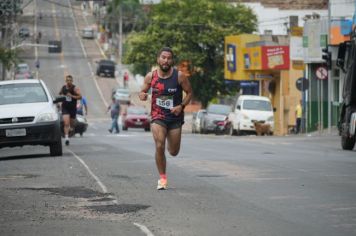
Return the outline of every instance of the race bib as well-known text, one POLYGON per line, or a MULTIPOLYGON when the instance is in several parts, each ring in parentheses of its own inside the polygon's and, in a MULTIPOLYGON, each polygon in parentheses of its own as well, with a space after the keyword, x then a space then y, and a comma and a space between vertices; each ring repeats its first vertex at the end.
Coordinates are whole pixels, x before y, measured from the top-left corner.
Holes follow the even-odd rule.
POLYGON ((68 96, 66 96, 66 100, 67 102, 71 102, 72 101, 72 97, 68 96))
POLYGON ((159 96, 161 97, 157 97, 156 101, 156 105, 160 106, 161 107, 166 109, 170 109, 173 108, 173 96, 159 96))

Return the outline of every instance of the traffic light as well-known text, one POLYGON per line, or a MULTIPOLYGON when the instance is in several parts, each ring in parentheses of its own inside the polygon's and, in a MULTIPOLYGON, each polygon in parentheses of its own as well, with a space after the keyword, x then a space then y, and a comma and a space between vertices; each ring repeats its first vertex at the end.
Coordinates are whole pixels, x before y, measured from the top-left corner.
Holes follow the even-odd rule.
POLYGON ((322 48, 322 58, 325 62, 328 70, 330 70, 332 65, 332 56, 331 51, 330 53, 327 46, 326 48, 322 48))

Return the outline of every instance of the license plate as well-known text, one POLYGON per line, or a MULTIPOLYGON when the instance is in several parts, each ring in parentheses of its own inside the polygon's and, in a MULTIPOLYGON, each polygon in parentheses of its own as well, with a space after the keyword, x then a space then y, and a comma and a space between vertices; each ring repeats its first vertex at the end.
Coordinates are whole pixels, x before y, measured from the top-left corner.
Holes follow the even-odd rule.
POLYGON ((138 121, 139 122, 135 122, 136 125, 142 125, 142 122, 138 121))
POLYGON ((24 129, 10 129, 6 130, 6 137, 11 137, 26 136, 26 129, 22 128, 24 129))

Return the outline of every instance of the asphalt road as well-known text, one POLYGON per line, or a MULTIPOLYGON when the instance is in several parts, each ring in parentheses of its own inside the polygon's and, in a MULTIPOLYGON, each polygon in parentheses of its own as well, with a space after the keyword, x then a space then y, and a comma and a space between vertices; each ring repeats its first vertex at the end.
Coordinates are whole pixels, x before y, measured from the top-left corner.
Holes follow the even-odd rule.
MULTIPOLYGON (((106 132, 110 121, 104 111, 106 95, 101 91, 110 88, 115 80, 107 81, 92 76, 90 68, 93 64, 93 58, 101 55, 92 42, 82 42, 76 33, 75 23, 84 24, 71 16, 67 1, 53 1, 35 0, 32 7, 45 13, 38 25, 46 38, 57 37, 57 30, 63 42, 63 55, 49 54, 42 48, 37 51, 41 64, 39 74, 54 91, 58 91, 67 72, 75 75, 75 81, 90 99, 89 128, 83 137, 73 137, 70 147, 64 147, 63 157, 49 157, 47 147, 0 148, 0 235, 175 235, 203 235, 310 236, 345 236, 356 235, 356 151, 341 151, 339 137, 335 135, 306 135, 282 137, 230 136, 221 136, 184 133, 180 153, 177 158, 167 155, 169 190, 160 192, 155 189, 158 177, 154 161, 154 147, 151 133, 135 129, 130 129, 117 135, 106 132)), ((28 50, 25 59, 30 62, 34 59, 37 52, 28 50)))

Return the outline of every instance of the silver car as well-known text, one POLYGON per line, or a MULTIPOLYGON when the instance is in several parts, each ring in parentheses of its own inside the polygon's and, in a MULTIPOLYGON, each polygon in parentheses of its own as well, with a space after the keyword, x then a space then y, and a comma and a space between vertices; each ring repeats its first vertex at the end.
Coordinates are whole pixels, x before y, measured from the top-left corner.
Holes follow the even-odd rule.
POLYGON ((231 106, 227 105, 219 104, 210 104, 207 108, 207 109, 202 118, 201 125, 201 133, 207 133, 212 132, 216 133, 219 126, 221 122, 225 122, 227 120, 228 116, 231 111, 231 106))

